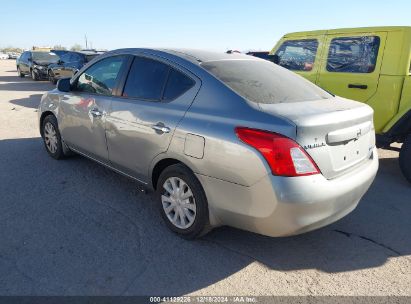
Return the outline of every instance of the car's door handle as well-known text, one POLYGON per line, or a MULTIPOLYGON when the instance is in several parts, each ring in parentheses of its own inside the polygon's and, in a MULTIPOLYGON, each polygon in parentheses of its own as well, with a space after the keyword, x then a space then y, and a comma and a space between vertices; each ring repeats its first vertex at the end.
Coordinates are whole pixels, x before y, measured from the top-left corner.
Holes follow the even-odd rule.
POLYGON ((368 88, 368 86, 363 84, 348 84, 348 88, 364 89, 364 90, 368 88))
POLYGON ((94 108, 90 110, 89 113, 94 117, 101 117, 103 115, 103 111, 102 113, 99 109, 96 108, 94 108))
POLYGON ((164 125, 159 123, 160 124, 153 125, 151 128, 160 133, 168 133, 170 132, 170 128, 165 126, 164 125))

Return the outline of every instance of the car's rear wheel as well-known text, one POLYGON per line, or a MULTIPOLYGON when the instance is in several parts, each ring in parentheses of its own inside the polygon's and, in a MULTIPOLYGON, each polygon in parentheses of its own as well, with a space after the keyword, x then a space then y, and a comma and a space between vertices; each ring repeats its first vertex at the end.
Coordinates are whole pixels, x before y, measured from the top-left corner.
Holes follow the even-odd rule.
POLYGON ((406 139, 403 144, 400 152, 399 159, 400 167, 403 174, 406 179, 411 183, 411 133, 406 139))
POLYGON ((39 79, 38 75, 37 74, 33 68, 31 71, 31 76, 34 81, 38 81, 39 79))
POLYGON ((157 187, 157 192, 160 210, 161 214, 167 225, 170 229, 186 239, 192 239, 203 235, 209 231, 209 218, 208 205, 205 193, 200 183, 194 174, 188 168, 181 164, 177 164, 168 167, 162 172, 158 180, 157 187))
POLYGON ((18 68, 17 66, 17 73, 19 77, 24 78, 25 76, 21 71, 19 66, 18 68))
POLYGON ((41 132, 45 146, 47 151, 50 156, 56 159, 61 159, 65 157, 65 154, 63 150, 63 145, 58 127, 57 118, 53 115, 49 115, 43 119, 42 128, 41 132))

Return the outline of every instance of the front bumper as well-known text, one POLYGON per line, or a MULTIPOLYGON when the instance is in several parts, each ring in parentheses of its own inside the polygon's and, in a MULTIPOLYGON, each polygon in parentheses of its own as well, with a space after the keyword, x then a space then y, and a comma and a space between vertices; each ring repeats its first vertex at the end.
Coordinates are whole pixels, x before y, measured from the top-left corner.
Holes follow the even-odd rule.
POLYGON ((33 71, 39 76, 37 77, 44 79, 48 78, 48 71, 47 67, 41 68, 37 67, 33 67, 33 71))
POLYGON ((372 158, 350 172, 340 177, 328 180, 322 174, 298 177, 283 177, 268 175, 253 186, 247 187, 198 174, 197 176, 205 189, 209 204, 211 225, 215 226, 222 225, 227 225, 269 236, 285 236, 298 234, 322 227, 338 220, 354 210, 360 200, 372 183, 378 170, 378 151, 374 149, 372 158))

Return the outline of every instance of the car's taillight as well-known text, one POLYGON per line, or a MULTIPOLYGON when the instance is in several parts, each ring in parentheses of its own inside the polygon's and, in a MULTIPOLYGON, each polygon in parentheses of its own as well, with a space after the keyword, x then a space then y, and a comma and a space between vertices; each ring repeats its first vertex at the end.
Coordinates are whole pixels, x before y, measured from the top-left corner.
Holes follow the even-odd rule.
POLYGON ((239 139, 259 151, 267 161, 274 175, 293 177, 294 176, 303 176, 321 173, 312 159, 299 144, 287 137, 271 132, 260 130, 241 127, 237 127, 235 131, 239 139))

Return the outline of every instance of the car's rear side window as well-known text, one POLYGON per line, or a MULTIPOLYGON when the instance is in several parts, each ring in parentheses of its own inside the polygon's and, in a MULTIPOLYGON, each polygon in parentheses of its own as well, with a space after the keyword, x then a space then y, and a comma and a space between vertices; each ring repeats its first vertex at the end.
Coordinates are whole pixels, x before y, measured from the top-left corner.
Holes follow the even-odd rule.
POLYGON ((194 85, 194 81, 187 76, 166 64, 156 60, 142 57, 136 57, 133 62, 124 88, 122 96, 125 97, 140 99, 152 101, 159 101, 163 100, 168 101, 173 100, 187 91, 194 85))
POLYGON ((169 74, 167 83, 164 92, 163 97, 162 99, 166 101, 172 100, 183 94, 190 89, 194 85, 194 81, 192 79, 180 72, 175 70, 176 69, 171 69, 169 74))
POLYGON ((330 47, 329 49, 326 68, 328 72, 357 73, 372 73, 375 69, 380 43, 380 38, 377 36, 363 36, 359 37, 345 37, 335 38, 331 40, 330 47))
POLYGON ((169 66, 159 61, 140 57, 136 57, 133 62, 122 95, 125 97, 129 97, 150 100, 160 100, 162 95, 165 83, 166 82, 169 70, 169 66))
POLYGON ((289 40, 284 42, 277 51, 276 54, 279 59, 279 65, 290 70, 299 71, 310 71, 313 69, 318 47, 318 39, 302 39, 300 40, 289 40))
POLYGON ((211 61, 203 63, 200 65, 238 94, 248 100, 253 102, 269 104, 299 102, 331 98, 331 95, 302 77, 271 62, 264 60, 221 60, 217 61, 211 61))

